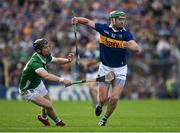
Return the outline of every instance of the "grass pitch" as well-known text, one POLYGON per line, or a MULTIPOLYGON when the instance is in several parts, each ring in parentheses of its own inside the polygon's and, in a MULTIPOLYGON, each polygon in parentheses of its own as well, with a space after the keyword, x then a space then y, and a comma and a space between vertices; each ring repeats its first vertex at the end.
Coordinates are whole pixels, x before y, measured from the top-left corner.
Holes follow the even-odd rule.
MULTIPOLYGON (((0 131, 6 132, 14 132, 12 131, 21 132, 81 132, 127 132, 135 131, 138 132, 144 132, 148 131, 157 132, 155 131, 164 132, 171 132, 180 131, 180 101, 174 101, 176 100, 169 101, 165 100, 161 101, 156 100, 144 101, 119 101, 118 106, 114 113, 109 119, 106 127, 99 127, 97 124, 103 115, 99 117, 95 117, 94 110, 91 105, 91 102, 71 102, 73 101, 66 102, 58 101, 54 102, 54 106, 59 115, 64 121, 68 126, 61 128, 56 127, 52 121, 50 121, 52 126, 50 127, 44 127, 40 122, 36 120, 36 116, 40 113, 40 109, 36 106, 30 102, 22 101, 10 101, 0 100, 0 131)), ((105 108, 103 108, 103 113, 105 112, 105 108)))

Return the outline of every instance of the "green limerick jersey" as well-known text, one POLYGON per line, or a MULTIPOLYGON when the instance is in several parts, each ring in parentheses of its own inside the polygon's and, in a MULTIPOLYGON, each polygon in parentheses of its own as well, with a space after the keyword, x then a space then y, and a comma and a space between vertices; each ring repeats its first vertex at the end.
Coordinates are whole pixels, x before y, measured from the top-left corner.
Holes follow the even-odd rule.
POLYGON ((29 89, 33 89, 37 87, 40 83, 42 79, 43 78, 39 76, 35 71, 36 69, 40 68, 44 68, 46 70, 48 69, 47 65, 52 61, 52 57, 51 55, 47 57, 43 60, 37 53, 34 53, 24 68, 21 76, 20 85, 19 87, 21 91, 27 90, 29 89))

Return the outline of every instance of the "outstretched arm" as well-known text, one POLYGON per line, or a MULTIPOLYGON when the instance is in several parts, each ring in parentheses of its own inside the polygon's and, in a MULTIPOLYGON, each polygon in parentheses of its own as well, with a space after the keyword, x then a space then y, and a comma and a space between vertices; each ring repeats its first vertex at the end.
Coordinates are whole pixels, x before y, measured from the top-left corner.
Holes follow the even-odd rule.
POLYGON ((38 68, 40 69, 36 69, 35 72, 44 79, 50 81, 58 82, 63 83, 66 85, 71 85, 71 81, 67 80, 64 79, 64 78, 56 76, 56 75, 48 73, 44 68, 38 68))
POLYGON ((94 29, 95 29, 95 23, 92 21, 86 18, 82 17, 75 17, 73 18, 72 19, 72 24, 81 24, 89 26, 94 29))
POLYGON ((64 64, 69 63, 73 61, 74 55, 73 53, 69 53, 67 56, 67 58, 61 58, 53 57, 52 62, 58 64, 64 64))
POLYGON ((135 52, 140 53, 142 52, 142 50, 140 46, 135 42, 137 41, 131 40, 127 42, 124 44, 124 47, 135 52))

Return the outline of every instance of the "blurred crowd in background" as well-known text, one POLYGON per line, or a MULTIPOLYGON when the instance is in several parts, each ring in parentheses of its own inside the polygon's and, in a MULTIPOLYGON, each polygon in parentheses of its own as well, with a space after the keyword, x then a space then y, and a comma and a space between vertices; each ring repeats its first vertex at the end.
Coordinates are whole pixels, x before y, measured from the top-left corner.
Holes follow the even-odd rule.
MULTIPOLYGON (((154 98, 158 98, 162 99, 167 98, 178 98, 179 85, 180 49, 180 0, 0 0, 0 71, 0 89, 12 86, 18 87, 19 80, 23 67, 34 51, 32 44, 35 39, 44 37, 48 39, 52 45, 53 56, 66 57, 67 53, 75 51, 75 41, 71 23, 72 16, 72 10, 74 10, 77 16, 81 16, 86 17, 97 22, 108 23, 108 15, 111 10, 121 10, 127 13, 127 27, 133 34, 135 39, 143 49, 142 53, 138 55, 130 52, 128 56, 129 60, 129 66, 128 75, 125 88, 123 93, 122 98, 139 99, 154 98)), ((79 26, 77 28, 78 37, 77 41, 81 60, 82 59, 88 59, 92 52, 98 52, 98 34, 90 28, 79 26)), ((49 66, 50 72, 58 74, 70 79, 77 78, 84 78, 89 67, 86 62, 86 60, 82 60, 80 64, 78 72, 74 69, 75 63, 71 65, 58 66, 53 64, 49 66)), ((46 83, 50 85, 54 83, 46 83)))

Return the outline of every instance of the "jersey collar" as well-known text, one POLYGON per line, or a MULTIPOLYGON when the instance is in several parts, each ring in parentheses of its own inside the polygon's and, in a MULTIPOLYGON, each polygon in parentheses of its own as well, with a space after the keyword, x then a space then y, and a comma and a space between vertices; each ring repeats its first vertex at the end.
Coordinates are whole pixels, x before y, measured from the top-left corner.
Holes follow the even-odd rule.
POLYGON ((46 64, 46 61, 42 58, 41 57, 37 52, 36 54, 38 57, 42 62, 42 63, 46 64))
POLYGON ((120 30, 118 30, 114 28, 113 27, 110 23, 109 27, 115 32, 117 32, 121 31, 121 33, 124 29, 125 32, 126 30, 124 27, 120 30))

